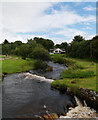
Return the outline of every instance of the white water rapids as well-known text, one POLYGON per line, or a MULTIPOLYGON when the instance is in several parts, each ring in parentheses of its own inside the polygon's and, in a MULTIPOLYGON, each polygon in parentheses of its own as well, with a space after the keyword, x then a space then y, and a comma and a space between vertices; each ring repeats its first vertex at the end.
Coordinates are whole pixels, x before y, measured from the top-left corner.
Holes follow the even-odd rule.
POLYGON ((43 81, 51 83, 55 80, 45 78, 45 77, 40 76, 31 74, 29 73, 24 73, 19 75, 24 76, 25 76, 25 77, 24 81, 25 80, 29 78, 30 79, 34 79, 39 81, 43 81))

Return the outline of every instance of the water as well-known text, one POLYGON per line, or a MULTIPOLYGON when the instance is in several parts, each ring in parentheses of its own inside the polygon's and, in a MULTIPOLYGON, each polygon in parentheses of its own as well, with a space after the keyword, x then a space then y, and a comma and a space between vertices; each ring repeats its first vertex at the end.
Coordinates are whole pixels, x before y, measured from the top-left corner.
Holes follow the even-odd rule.
POLYGON ((31 70, 30 72, 33 74, 44 76, 47 78, 55 80, 59 79, 59 77, 63 70, 67 69, 67 67, 63 65, 57 63, 49 62, 48 65, 53 67, 53 71, 46 72, 38 71, 31 70))
MULTIPOLYGON (((32 75, 29 75, 21 73, 14 73, 16 74, 7 75, 7 77, 5 77, 3 82, 2 85, 2 94, 3 92, 2 99, 3 99, 2 106, 2 112, 3 118, 31 118, 36 116, 37 115, 41 115, 45 114, 45 109, 44 111, 43 106, 46 105, 50 113, 56 113, 60 115, 65 110, 67 110, 67 105, 71 104, 72 103, 71 100, 72 98, 69 96, 65 94, 60 94, 58 90, 51 90, 50 83, 46 81, 40 81, 40 79, 33 77, 30 76, 32 75)), ((57 76, 55 75, 56 77, 54 78, 57 78, 57 76)), ((56 66, 55 64, 54 66, 56 66)))

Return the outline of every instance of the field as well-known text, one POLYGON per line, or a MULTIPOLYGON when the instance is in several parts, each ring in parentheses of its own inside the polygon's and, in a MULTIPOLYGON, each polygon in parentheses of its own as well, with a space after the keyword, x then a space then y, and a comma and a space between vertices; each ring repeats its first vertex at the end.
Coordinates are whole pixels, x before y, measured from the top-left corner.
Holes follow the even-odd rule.
MULTIPOLYGON (((69 64, 68 69, 68 70, 63 71, 61 75, 59 80, 54 81, 51 85, 53 87, 59 89, 66 89, 66 87, 68 87, 72 89, 73 91, 77 91, 79 87, 80 88, 85 88, 98 92, 98 89, 96 89, 97 84, 96 79, 96 67, 98 64, 98 63, 95 63, 95 61, 93 65, 92 62, 93 61, 81 59, 70 58, 62 55, 52 55, 52 57, 54 60, 58 57, 62 57, 61 58, 66 60, 64 61, 72 61, 70 62, 74 64, 69 64)), ((65 65, 67 64, 65 63, 64 63, 65 65)))
POLYGON ((1 65, 0 66, 2 66, 2 74, 5 73, 11 74, 12 73, 16 73, 23 72, 33 69, 34 60, 28 59, 24 60, 20 57, 13 56, 5 57, 4 56, 2 57, 6 59, 1 61, 0 62, 1 65))

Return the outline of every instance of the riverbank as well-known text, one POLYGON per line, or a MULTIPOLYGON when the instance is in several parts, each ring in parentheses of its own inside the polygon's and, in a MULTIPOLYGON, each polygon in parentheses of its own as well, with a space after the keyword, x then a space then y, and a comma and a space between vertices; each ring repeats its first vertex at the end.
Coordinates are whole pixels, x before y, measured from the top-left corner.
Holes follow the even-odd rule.
POLYGON ((61 76, 60 74, 60 79, 55 81, 51 83, 51 87, 54 88, 59 89, 61 91, 65 91, 72 94, 76 95, 81 98, 86 100, 87 102, 88 100, 87 104, 88 102, 91 106, 91 103, 94 103, 92 104, 93 106, 91 107, 96 107, 96 100, 97 96, 96 94, 98 91, 98 89, 96 89, 96 65, 98 65, 98 63, 92 63, 92 61, 87 60, 77 59, 69 58, 63 55, 52 55, 52 57, 54 61, 54 62, 58 62, 62 60, 65 65, 69 63, 71 63, 68 66, 69 69, 62 72, 61 76), (68 62, 69 61, 71 62, 68 62))
POLYGON ((0 60, 0 66, 2 66, 2 68, 0 70, 2 70, 0 73, 2 74, 0 76, 3 76, 7 74, 18 73, 25 72, 30 70, 33 69, 34 61, 34 59, 27 59, 25 60, 20 57, 16 56, 6 56, 2 57, 2 56, 0 57, 4 59, 0 60))

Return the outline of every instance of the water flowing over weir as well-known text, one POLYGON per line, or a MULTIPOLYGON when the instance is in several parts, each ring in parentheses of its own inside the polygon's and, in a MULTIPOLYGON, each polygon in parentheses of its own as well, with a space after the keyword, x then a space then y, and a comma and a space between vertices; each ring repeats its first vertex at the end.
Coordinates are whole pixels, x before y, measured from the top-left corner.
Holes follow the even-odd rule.
POLYGON ((40 76, 40 75, 50 79, 56 80, 59 79, 60 74, 61 74, 64 69, 67 69, 67 67, 63 65, 57 63, 49 62, 48 61, 48 65, 51 66, 52 66, 53 70, 53 71, 44 72, 39 70, 38 71, 36 70, 31 70, 30 73, 35 74, 40 76))
MULTIPOLYGON (((51 79, 47 79, 44 77, 39 76, 31 74, 32 73, 16 73, 14 74, 8 75, 5 77, 3 82, 2 85, 3 100, 2 109, 3 118, 18 118, 22 117, 23 118, 34 117, 38 115, 42 115, 46 112, 45 111, 43 108, 44 105, 46 105, 50 113, 55 113, 60 114, 66 110, 67 105, 72 104, 72 98, 69 96, 65 94, 60 94, 58 90, 51 90, 50 83, 54 81, 51 79)), ((55 73, 56 71, 56 65, 58 68, 58 64, 55 65, 53 62, 55 73)), ((61 67, 62 69, 59 68, 60 71, 64 69, 61 65, 61 67)), ((58 76, 53 75, 55 76, 55 78, 56 80, 58 76)), ((58 69, 57 72, 59 72, 58 69)), ((49 74, 51 75, 52 74, 48 73, 49 74)), ((48 77, 53 77, 51 76, 50 76, 48 77)))

